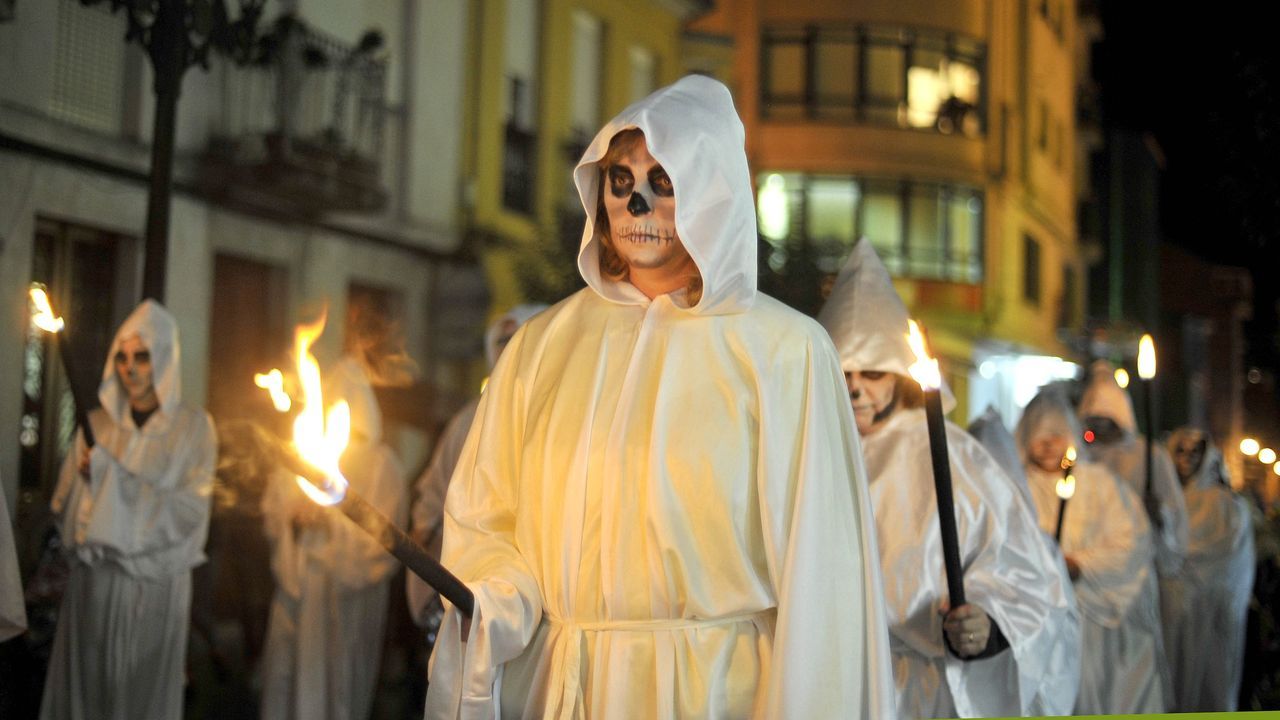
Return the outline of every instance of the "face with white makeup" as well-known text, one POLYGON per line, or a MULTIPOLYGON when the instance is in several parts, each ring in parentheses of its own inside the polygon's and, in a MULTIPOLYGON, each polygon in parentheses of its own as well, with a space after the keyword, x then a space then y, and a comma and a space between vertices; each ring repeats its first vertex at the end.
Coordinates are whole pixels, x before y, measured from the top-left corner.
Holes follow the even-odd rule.
POLYGON ((597 223, 605 250, 602 254, 602 268, 606 275, 626 278, 650 298, 687 287, 699 277, 697 268, 677 233, 675 187, 665 169, 651 154, 641 131, 631 128, 615 135, 605 156, 600 162, 601 184, 597 223))

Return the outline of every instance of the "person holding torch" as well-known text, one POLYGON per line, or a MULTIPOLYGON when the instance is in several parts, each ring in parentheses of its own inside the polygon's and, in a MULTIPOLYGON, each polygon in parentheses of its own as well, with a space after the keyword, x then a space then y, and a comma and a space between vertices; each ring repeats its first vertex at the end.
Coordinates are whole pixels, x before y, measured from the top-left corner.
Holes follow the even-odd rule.
POLYGON ((98 395, 102 408, 88 414, 97 442, 90 450, 79 431, 63 465, 51 504, 64 545, 72 556, 70 577, 61 607, 41 707, 41 718, 168 718, 181 716, 193 567, 204 562, 217 446, 213 421, 203 409, 182 401, 178 329, 174 317, 160 304, 147 299, 133 311, 116 333, 104 367, 98 395))
POLYGON ((950 607, 928 432, 921 388, 907 373, 915 360, 907 342, 908 313, 868 240, 857 242, 818 318, 832 336, 840 356, 868 470, 886 595, 899 717, 905 718, 968 717, 1023 715, 1042 707, 1069 709, 1074 699, 1079 669, 1068 659, 1051 666, 1054 648, 1078 631, 1074 607, 1052 555, 1039 535, 1032 507, 985 449, 959 427, 946 423, 958 547, 967 604, 950 607))
POLYGON ((1167 706, 1160 675, 1161 647, 1151 533, 1139 496, 1101 464, 1092 462, 1073 408, 1060 385, 1045 388, 1027 405, 1015 431, 1042 530, 1053 534, 1061 518, 1061 547, 1072 579, 1081 616, 1083 647, 1080 693, 1074 709, 1075 714, 1163 713, 1167 706), (1075 478, 1072 496, 1064 502, 1057 490, 1064 479, 1064 458, 1075 447, 1077 456, 1069 472, 1075 478))

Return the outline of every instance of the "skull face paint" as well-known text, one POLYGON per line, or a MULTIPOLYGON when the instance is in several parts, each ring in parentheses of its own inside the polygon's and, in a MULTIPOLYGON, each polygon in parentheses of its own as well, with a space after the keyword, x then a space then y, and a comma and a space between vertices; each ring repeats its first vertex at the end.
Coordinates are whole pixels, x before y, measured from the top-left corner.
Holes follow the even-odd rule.
POLYGON ((604 170, 608 190, 603 195, 613 245, 620 257, 632 268, 650 269, 677 268, 689 262, 689 256, 678 236, 675 221, 675 192, 671 179, 643 142, 636 142, 611 165, 604 170))

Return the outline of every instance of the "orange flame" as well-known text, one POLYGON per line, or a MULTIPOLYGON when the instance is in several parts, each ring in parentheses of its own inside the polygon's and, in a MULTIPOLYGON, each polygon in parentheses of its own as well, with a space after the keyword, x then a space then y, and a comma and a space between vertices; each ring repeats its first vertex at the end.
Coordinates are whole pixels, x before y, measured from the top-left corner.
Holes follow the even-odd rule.
POLYGON ((1077 451, 1073 445, 1068 447, 1061 463, 1061 466, 1063 470, 1071 469, 1074 465, 1077 459, 1077 451))
POLYGON ((278 368, 274 368, 265 374, 255 374, 254 379, 255 385, 268 391, 276 410, 283 413, 289 411, 292 405, 291 398, 284 390, 283 383, 283 374, 278 368))
POLYGON ((29 296, 33 309, 31 318, 33 323, 46 332, 56 333, 62 330, 65 324, 62 318, 55 316, 52 310, 48 296, 45 290, 41 285, 33 283, 29 290, 29 296))
POLYGON ((929 355, 923 334, 915 320, 908 320, 909 330, 906 336, 909 345, 917 360, 908 369, 913 378, 917 381, 924 390, 938 390, 941 386, 941 378, 938 361, 929 355))
MULTIPOLYGON (((295 331, 295 350, 298 376, 303 394, 302 407, 294 421, 293 438, 295 448, 301 458, 325 473, 326 479, 323 488, 300 476, 295 477, 298 485, 309 498, 320 505, 334 505, 344 500, 349 484, 339 469, 339 460, 348 443, 350 431, 350 410, 346 401, 336 402, 325 414, 319 364, 309 350, 325 328, 326 314, 322 314, 316 322, 299 325, 295 331)), ((255 384, 270 391, 276 409, 285 413, 291 406, 288 395, 283 392, 283 375, 277 368, 268 373, 255 375, 255 384)))

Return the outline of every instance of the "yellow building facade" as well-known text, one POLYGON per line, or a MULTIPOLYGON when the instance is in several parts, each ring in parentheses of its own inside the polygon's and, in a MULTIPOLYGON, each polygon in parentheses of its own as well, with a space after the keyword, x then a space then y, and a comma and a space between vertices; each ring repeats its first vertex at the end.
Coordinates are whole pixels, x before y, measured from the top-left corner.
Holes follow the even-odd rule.
POLYGON ((702 3, 678 1, 548 0, 476 0, 472 20, 473 59, 468 86, 464 171, 464 223, 488 273, 495 313, 530 299, 529 283, 548 288, 539 300, 577 274, 574 267, 550 266, 570 264, 583 226, 583 211, 572 186, 571 172, 582 151, 604 121, 636 99, 679 78, 685 72, 681 57, 682 28, 686 20, 701 9, 702 3))
POLYGON ((786 274, 793 259, 802 254, 820 275, 836 272, 856 239, 871 240, 887 264, 910 311, 924 322, 961 403, 956 420, 983 409, 964 407, 999 393, 1010 407, 1013 387, 970 392, 970 384, 999 381, 1005 366, 984 363, 982 358, 1065 357, 1070 352, 1063 342, 1081 323, 1084 267, 1076 241, 1074 3, 1070 0, 807 0, 721 0, 715 11, 693 22, 694 31, 733 38, 732 86, 747 132, 748 156, 756 179, 762 247, 770 266, 786 274))

